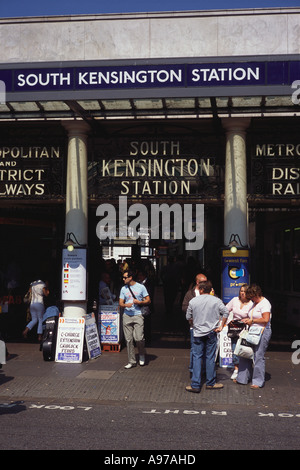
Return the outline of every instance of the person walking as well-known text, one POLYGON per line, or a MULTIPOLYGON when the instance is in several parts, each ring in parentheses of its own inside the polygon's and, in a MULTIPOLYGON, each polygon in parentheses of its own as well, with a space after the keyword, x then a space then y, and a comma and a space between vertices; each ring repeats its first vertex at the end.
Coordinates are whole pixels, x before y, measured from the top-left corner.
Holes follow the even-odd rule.
POLYGON ((38 341, 42 341, 43 329, 42 322, 45 309, 44 302, 44 297, 49 296, 49 290, 47 287, 46 283, 41 280, 36 280, 30 284, 31 298, 30 307, 31 321, 27 325, 22 334, 25 339, 26 339, 29 332, 36 324, 38 324, 37 331, 38 337, 38 341))
POLYGON ((205 362, 206 370, 206 389, 222 389, 224 384, 216 383, 215 358, 217 345, 217 333, 223 329, 229 314, 228 310, 222 301, 218 298, 210 294, 212 289, 211 281, 199 282, 200 296, 194 297, 189 303, 186 314, 186 319, 193 324, 193 370, 192 375, 191 384, 185 388, 189 392, 200 393, 202 358, 205 362), (219 326, 221 316, 222 320, 219 326))
POLYGON ((136 366, 136 360, 134 344, 134 339, 138 348, 139 358, 139 365, 142 366, 145 364, 145 351, 144 328, 144 318, 141 311, 141 306, 150 304, 150 297, 147 290, 144 285, 135 281, 133 272, 129 271, 125 271, 123 274, 123 280, 125 285, 121 288, 119 302, 121 309, 124 309, 123 318, 123 329, 125 340, 127 345, 128 363, 125 367, 126 370, 136 366))

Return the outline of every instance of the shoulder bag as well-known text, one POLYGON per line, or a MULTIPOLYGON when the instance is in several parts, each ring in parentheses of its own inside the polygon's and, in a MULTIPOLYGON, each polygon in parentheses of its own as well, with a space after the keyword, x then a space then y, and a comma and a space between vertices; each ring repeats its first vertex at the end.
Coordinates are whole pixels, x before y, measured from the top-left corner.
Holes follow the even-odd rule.
MULTIPOLYGON (((246 341, 254 345, 258 345, 260 341, 262 334, 265 328, 264 326, 256 324, 252 324, 248 330, 247 329, 246 341)), ((251 315, 251 321, 253 317, 253 311, 251 315)))
POLYGON ((26 303, 30 304, 31 303, 32 295, 31 289, 30 287, 28 291, 25 295, 23 299, 23 302, 26 303))
MULTIPOLYGON (((140 305, 142 316, 145 317, 149 315, 150 315, 151 311, 149 306, 147 305, 142 305, 141 307, 140 305)), ((136 299, 136 297, 130 287, 131 286, 128 286, 131 293, 134 298, 136 299)))
POLYGON ((247 332, 246 341, 254 345, 258 345, 262 336, 262 334, 264 330, 265 327, 257 324, 252 324, 247 332))

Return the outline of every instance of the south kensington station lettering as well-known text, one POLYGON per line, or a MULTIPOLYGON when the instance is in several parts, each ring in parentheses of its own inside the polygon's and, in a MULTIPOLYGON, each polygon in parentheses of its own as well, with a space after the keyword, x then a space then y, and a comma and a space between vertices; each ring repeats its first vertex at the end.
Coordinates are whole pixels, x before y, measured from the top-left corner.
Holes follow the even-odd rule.
POLYGON ((86 88, 144 87, 163 86, 177 86, 215 84, 224 83, 222 84, 235 83, 239 84, 242 82, 253 83, 251 82, 260 83, 264 77, 263 64, 224 64, 220 66, 212 64, 206 64, 197 66, 188 66, 186 70, 184 65, 147 66, 123 67, 96 67, 62 71, 53 71, 46 69, 33 70, 17 72, 16 77, 15 90, 34 89, 70 89, 74 87, 77 89, 86 88))
POLYGON ((131 141, 129 144, 129 156, 126 158, 103 159, 100 163, 100 172, 101 178, 113 177, 117 180, 120 179, 120 195, 159 195, 175 194, 179 195, 190 194, 191 190, 191 182, 196 178, 214 176, 214 169, 210 158, 200 158, 197 156, 180 156, 180 141, 163 141, 131 141))
POLYGON ((163 64, 139 63, 123 65, 105 65, 101 62, 95 62, 89 66, 84 66, 81 61, 71 67, 61 67, 61 65, 49 67, 48 64, 41 64, 39 68, 0 69, 0 81, 4 83, 7 93, 14 92, 65 91, 118 89, 122 90, 136 88, 212 87, 228 86, 232 87, 245 85, 256 86, 292 85, 294 81, 299 80, 300 61, 294 60, 284 61, 227 62, 209 63, 204 62, 163 64))
MULTIPOLYGON (((79 66, 62 68, 58 67, 33 69, 0 70, 0 78, 5 84, 7 92, 16 91, 52 91, 96 89, 115 89, 169 87, 181 87, 233 85, 265 85, 266 71, 268 64, 263 62, 239 63, 208 63, 186 64, 158 64, 152 65, 148 64, 100 66, 83 67, 79 66)), ((282 83, 282 77, 277 79, 282 83)))

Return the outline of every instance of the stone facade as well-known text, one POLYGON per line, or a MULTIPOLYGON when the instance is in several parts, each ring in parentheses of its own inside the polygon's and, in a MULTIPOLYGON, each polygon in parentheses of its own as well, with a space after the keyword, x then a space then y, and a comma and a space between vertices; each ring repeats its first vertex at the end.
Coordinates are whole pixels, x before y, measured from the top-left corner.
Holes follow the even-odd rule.
POLYGON ((275 8, 269 9, 226 10, 183 12, 68 16, 0 19, 0 40, 2 47, 0 63, 14 63, 58 61, 144 59, 157 59, 191 57, 220 57, 295 54, 300 54, 300 8, 275 8))

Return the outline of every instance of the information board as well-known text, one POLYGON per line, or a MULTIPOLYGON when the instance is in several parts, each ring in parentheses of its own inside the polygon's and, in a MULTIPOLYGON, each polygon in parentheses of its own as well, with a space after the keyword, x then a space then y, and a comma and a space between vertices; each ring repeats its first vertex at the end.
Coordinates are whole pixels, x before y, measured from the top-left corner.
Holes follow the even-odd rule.
POLYGON ((82 362, 82 357, 84 340, 85 322, 85 318, 73 318, 59 317, 57 337, 56 352, 55 362, 75 363, 82 362))
POLYGON ((92 313, 85 316, 85 335, 88 351, 88 352, 90 359, 93 359, 101 355, 101 349, 99 337, 94 313, 92 313))
POLYGON ((80 248, 76 248, 72 251, 68 251, 67 249, 63 249, 62 276, 62 300, 81 301, 86 301, 86 249, 80 248))

